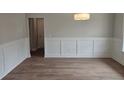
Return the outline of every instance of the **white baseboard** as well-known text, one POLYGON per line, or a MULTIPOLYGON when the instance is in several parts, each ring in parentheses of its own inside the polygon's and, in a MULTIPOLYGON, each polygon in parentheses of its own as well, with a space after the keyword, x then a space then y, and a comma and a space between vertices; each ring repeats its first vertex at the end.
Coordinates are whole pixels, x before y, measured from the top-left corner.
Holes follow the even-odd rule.
POLYGON ((120 59, 116 57, 112 57, 112 59, 118 62, 122 65, 124 66, 124 63, 121 61, 124 61, 124 60, 120 59))

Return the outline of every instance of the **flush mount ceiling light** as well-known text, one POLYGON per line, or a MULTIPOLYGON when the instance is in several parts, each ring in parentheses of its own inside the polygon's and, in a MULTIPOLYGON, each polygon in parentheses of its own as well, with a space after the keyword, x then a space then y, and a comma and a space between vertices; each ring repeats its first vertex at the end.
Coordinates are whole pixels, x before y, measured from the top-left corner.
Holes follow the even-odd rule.
POLYGON ((76 13, 78 14, 74 14, 74 20, 89 20, 90 18, 90 14, 88 13, 76 13))

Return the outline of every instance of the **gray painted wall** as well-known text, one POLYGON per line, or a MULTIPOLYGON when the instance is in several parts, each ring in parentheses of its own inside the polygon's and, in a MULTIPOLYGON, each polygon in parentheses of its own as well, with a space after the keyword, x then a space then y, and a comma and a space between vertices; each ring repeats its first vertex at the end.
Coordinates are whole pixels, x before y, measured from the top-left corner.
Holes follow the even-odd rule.
POLYGON ((113 54, 112 52, 113 55, 112 56, 115 60, 124 65, 124 56, 123 47, 123 43, 124 39, 123 41, 124 34, 123 36, 124 30, 124 14, 116 14, 115 17, 114 34, 113 39, 113 54))
POLYGON ((27 58, 30 57, 29 44, 28 33, 27 29, 28 30, 26 22, 25 14, 14 14, 16 13, 7 14, 3 13, 5 14, 0 13, 0 79, 10 72, 12 70, 27 58))
POLYGON ((37 14, 33 13, 31 14, 27 14, 27 18, 36 18, 36 17, 40 18, 44 18, 45 20, 45 36, 48 37, 112 37, 113 33, 113 26, 114 18, 114 14, 109 14, 101 13, 91 14, 91 19, 87 21, 75 21, 73 18, 73 16, 74 14, 65 13, 67 14, 62 13, 54 14, 55 13, 49 14, 43 14, 41 13, 37 14))
POLYGON ((8 14, 4 13, 2 14, 1 12, 0 14, 0 44, 8 43, 8 42, 20 39, 28 36, 27 32, 26 31, 26 23, 25 14, 21 14, 9 13, 11 14, 7 13, 8 14))
POLYGON ((115 14, 115 20, 114 24, 115 22, 114 26, 114 30, 113 37, 115 38, 122 39, 123 37, 123 14, 115 14))

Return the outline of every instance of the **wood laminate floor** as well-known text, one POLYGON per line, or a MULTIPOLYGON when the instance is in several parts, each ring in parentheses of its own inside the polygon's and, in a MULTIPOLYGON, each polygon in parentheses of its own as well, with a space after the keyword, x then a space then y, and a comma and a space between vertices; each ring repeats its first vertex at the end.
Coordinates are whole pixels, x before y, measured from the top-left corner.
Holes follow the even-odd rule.
POLYGON ((32 57, 27 59, 6 76, 2 79, 5 80, 117 80, 124 79, 124 67, 115 61, 111 59, 61 59, 63 58, 59 59, 45 59, 41 57, 38 57, 34 56, 32 57))

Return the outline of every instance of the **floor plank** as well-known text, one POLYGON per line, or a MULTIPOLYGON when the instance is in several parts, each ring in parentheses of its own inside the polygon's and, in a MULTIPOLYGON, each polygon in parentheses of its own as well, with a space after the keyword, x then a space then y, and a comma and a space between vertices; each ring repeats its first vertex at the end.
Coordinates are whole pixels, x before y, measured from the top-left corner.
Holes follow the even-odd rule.
POLYGON ((124 78, 124 67, 117 62, 112 59, 78 59, 74 58, 70 59, 56 58, 49 58, 47 59, 40 57, 33 56, 33 57, 27 59, 6 76, 2 79, 5 80, 123 80, 124 78))

